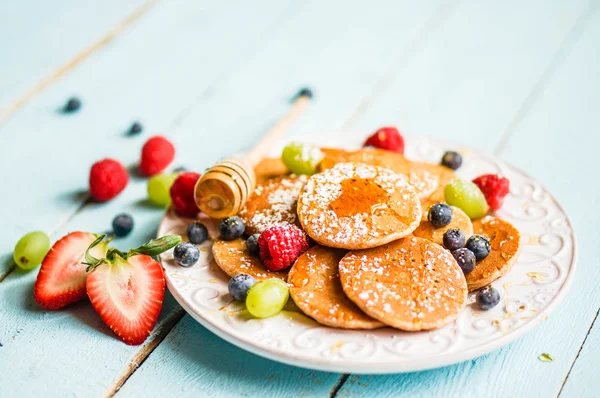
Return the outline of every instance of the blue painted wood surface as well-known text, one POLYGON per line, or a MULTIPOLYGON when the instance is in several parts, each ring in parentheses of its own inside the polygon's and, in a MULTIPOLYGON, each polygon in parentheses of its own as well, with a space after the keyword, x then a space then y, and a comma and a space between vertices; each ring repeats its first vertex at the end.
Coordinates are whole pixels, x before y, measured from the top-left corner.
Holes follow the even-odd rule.
MULTIPOLYGON (((339 1, 279 2, 270 0, 225 2, 162 0, 111 41, 31 99, 0 126, 0 178, 3 182, 0 243, 0 308, 0 396, 94 396, 113 393, 115 381, 132 372, 117 395, 128 396, 182 395, 187 396, 476 396, 598 396, 599 325, 592 326, 600 308, 597 232, 600 216, 587 207, 600 193, 590 176, 597 167, 596 153, 600 103, 600 14, 598 1, 417 2, 379 1, 361 4, 339 1), (341 129, 361 135, 383 124, 396 124, 407 134, 446 138, 496 154, 541 180, 561 201, 574 223, 580 242, 580 265, 570 294, 558 310, 536 330, 501 350, 469 362, 421 373, 383 376, 346 376, 288 367, 248 354, 217 338, 185 315, 157 346, 128 347, 115 338, 85 302, 52 314, 39 309, 30 294, 37 272, 12 271, 11 250, 17 239, 28 230, 42 229, 56 238, 71 230, 105 231, 116 212, 133 213, 137 226, 131 237, 115 242, 121 249, 134 246, 154 236, 162 212, 145 202, 145 180, 134 176, 125 192, 108 204, 84 204, 90 163, 110 155, 131 166, 136 163, 140 146, 150 133, 161 132, 173 139, 179 151, 174 165, 202 169, 221 157, 248 147, 289 108, 288 98, 303 84, 315 89, 315 101, 289 133, 289 137, 341 129), (80 113, 66 117, 55 112, 70 95, 79 95, 85 103, 80 113), (123 134, 133 120, 141 120, 146 128, 142 136, 133 138, 123 134), (552 354, 556 362, 542 363, 536 357, 544 351, 552 354), (132 363, 150 354, 139 368, 132 363)), ((65 0, 49 3, 32 0, 0 4, 0 54, 11 54, 0 63, 0 111, 14 103, 31 87, 109 31, 141 5, 141 1, 106 1, 96 11, 65 0)), ((155 336, 177 320, 181 309, 168 294, 155 336)))

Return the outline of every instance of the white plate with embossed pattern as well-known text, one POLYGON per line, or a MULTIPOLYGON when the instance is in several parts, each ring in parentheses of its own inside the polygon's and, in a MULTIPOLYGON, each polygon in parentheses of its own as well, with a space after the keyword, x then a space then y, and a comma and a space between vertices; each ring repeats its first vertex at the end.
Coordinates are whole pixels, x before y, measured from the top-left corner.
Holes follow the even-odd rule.
MULTIPOLYGON (((511 271, 492 285, 500 291, 503 301, 491 311, 483 312, 475 307, 473 294, 469 294, 469 304, 456 321, 438 330, 409 333, 390 328, 366 331, 343 330, 322 326, 299 312, 285 310, 275 317, 259 320, 249 316, 243 305, 232 300, 227 288, 228 277, 212 260, 210 240, 200 245, 201 258, 193 267, 185 268, 175 265, 171 250, 161 256, 169 290, 186 311, 202 325, 220 337, 248 351, 280 362, 317 370, 351 373, 397 373, 421 370, 444 366, 478 357, 504 346, 546 319, 565 295, 575 270, 577 251, 575 234, 569 219, 556 199, 539 183, 524 173, 491 156, 450 144, 423 138, 407 138, 406 156, 411 159, 437 163, 445 150, 453 149, 463 153, 464 163, 457 173, 460 177, 470 179, 485 173, 502 173, 511 180, 511 191, 497 215, 515 225, 522 235, 520 256, 511 271)), ((168 210, 159 228, 159 236, 174 233, 184 235, 188 224, 194 220, 179 217, 168 210)), ((333 144, 350 141, 339 133, 328 136, 327 143, 333 144)), ((215 221, 204 219, 213 237, 216 229, 215 221)), ((323 135, 318 140, 323 146, 323 135)))

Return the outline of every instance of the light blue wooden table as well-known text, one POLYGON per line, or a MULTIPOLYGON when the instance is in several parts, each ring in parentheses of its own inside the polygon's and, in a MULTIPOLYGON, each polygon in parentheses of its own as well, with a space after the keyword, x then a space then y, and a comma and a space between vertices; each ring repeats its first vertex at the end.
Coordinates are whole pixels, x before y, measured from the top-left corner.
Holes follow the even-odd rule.
POLYGON ((600 306, 599 184, 600 78, 600 1, 592 1, 350 1, 294 1, 106 0, 102 2, 19 0, 0 3, 0 259, 0 397, 133 396, 382 396, 497 397, 600 396, 600 324, 596 320, 600 306), (201 327, 168 295, 157 328, 145 346, 131 347, 116 339, 86 302, 58 312, 43 312, 34 302, 31 289, 37 273, 14 270, 11 251, 19 236, 31 230, 45 230, 54 240, 71 230, 105 231, 117 212, 130 212, 137 222, 133 235, 117 242, 123 248, 133 247, 155 235, 162 212, 145 203, 145 180, 133 178, 125 192, 107 205, 86 202, 89 164, 108 155, 134 166, 141 145, 150 133, 162 132, 175 142, 178 150, 176 165, 202 169, 223 156, 247 148, 290 108, 288 99, 301 85, 313 88, 316 100, 287 134, 292 138, 307 133, 341 130, 363 135, 382 125, 396 124, 408 135, 422 135, 456 141, 502 157, 542 181, 564 205, 574 224, 579 238, 580 261, 572 288, 564 303, 539 328, 505 348, 475 360, 427 372, 382 376, 364 376, 315 372, 276 363, 239 350, 201 327), (82 111, 67 117, 56 112, 72 94, 83 99, 82 111), (138 137, 123 135, 134 120, 141 120, 146 130, 138 137), (540 353, 549 352, 556 360, 547 364, 537 359, 540 353))

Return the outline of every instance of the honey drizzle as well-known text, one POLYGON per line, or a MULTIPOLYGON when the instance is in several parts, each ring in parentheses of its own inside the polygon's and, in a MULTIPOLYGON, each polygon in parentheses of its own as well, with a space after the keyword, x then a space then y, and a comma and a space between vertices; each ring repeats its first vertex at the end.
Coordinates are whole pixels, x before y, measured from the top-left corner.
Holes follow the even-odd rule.
POLYGON ((382 206, 389 199, 389 195, 380 185, 376 183, 374 179, 354 178, 351 178, 341 181, 341 193, 330 205, 331 209, 335 212, 338 217, 349 217, 358 214, 371 214, 382 206))

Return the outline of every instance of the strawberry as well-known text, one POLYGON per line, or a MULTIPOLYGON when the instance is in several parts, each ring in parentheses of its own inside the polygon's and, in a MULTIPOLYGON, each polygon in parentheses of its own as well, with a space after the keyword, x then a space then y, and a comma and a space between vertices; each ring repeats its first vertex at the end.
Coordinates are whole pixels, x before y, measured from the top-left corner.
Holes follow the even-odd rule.
POLYGON ((124 253, 114 248, 109 248, 106 253, 106 257, 99 259, 90 254, 97 244, 101 244, 104 236, 100 237, 93 242, 86 253, 86 262, 89 272, 86 282, 87 293, 94 308, 103 320, 127 345, 138 345, 144 342, 151 332, 155 325, 162 308, 165 291, 165 281, 163 271, 159 263, 151 257, 170 249, 181 242, 181 237, 176 235, 170 235, 149 242, 139 248, 124 253))
POLYGON ((368 137, 363 146, 367 147, 369 146, 382 149, 393 151, 404 155, 404 146, 405 148, 404 140, 398 129, 395 127, 383 127, 378 129, 375 133, 368 137))
MULTIPOLYGON (((43 260, 34 288, 34 296, 37 302, 44 308, 50 310, 56 310, 86 297, 86 266, 82 263, 86 250, 97 237, 95 234, 80 231, 70 233, 59 240, 54 244, 43 260)), ((106 242, 94 247, 94 255, 103 257, 106 251, 106 242)))
POLYGON ((495 211, 501 208, 505 197, 509 193, 510 183, 507 178, 499 174, 485 174, 474 179, 473 181, 480 189, 484 195, 487 202, 491 209, 495 211))

